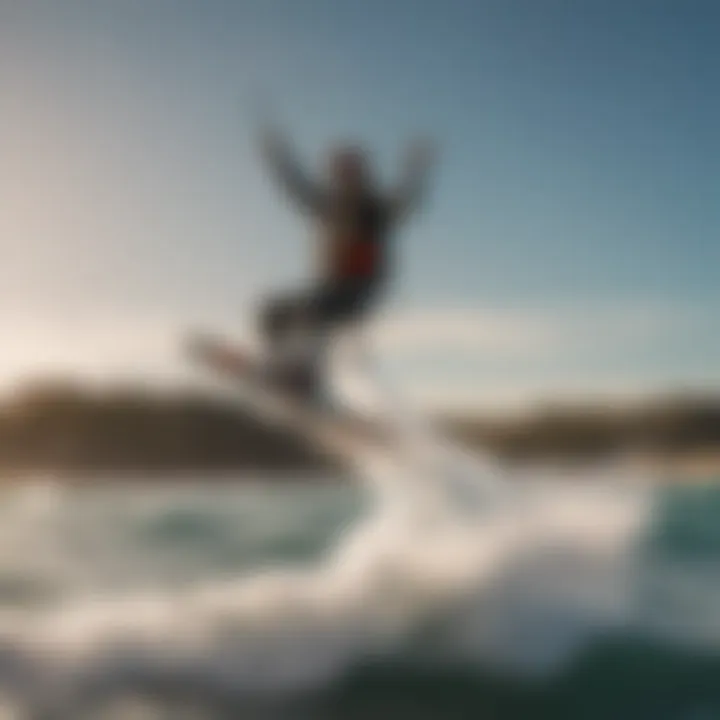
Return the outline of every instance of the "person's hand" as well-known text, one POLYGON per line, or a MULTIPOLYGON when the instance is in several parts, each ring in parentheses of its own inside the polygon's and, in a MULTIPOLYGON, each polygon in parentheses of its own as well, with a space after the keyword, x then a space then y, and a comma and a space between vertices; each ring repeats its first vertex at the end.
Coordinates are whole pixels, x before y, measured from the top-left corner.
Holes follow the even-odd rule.
POLYGON ((407 151, 407 164, 414 170, 423 171, 433 165, 437 156, 437 147, 435 143, 432 139, 425 137, 416 137, 409 145, 407 151))

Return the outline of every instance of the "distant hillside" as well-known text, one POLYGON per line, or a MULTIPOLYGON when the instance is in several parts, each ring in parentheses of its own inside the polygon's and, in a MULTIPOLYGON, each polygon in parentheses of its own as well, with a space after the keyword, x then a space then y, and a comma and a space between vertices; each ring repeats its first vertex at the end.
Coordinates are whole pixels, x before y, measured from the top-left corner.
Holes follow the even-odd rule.
POLYGON ((720 452, 720 397, 683 395, 660 398, 629 406, 576 405, 547 407, 511 420, 464 418, 447 421, 451 431, 471 444, 483 444, 505 458, 521 460, 552 459, 594 459, 625 451, 638 451, 657 456, 668 456, 697 452, 720 452))
POLYGON ((328 467, 328 460, 295 435, 268 427, 233 404, 195 393, 149 394, 147 390, 124 389, 96 392, 78 386, 54 382, 28 387, 0 406, 0 470, 38 469, 60 471, 153 471, 246 469, 289 470, 316 470, 328 467))
MULTIPOLYGON (((263 424, 234 403, 196 393, 150 393, 146 390, 118 388, 101 392, 62 382, 43 383, 30 386, 0 404, 0 471, 121 472, 165 472, 205 470, 329 471, 330 461, 296 435, 263 424)), ((495 418, 443 418, 448 430, 471 445, 484 446, 507 460, 589 460, 626 450, 638 450, 661 456, 700 451, 720 452, 720 398, 683 396, 654 401, 632 407, 554 407, 508 421, 495 418)))

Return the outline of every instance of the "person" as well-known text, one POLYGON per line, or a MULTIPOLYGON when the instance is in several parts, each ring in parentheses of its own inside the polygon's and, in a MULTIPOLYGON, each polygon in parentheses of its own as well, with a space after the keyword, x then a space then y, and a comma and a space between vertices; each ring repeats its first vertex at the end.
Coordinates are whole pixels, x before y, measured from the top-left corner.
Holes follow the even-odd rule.
POLYGON ((416 140, 408 149, 404 177, 392 192, 382 193, 371 171, 366 153, 358 146, 350 144, 332 148, 328 156, 326 181, 319 182, 304 171, 286 139, 274 126, 264 122, 260 135, 261 152, 274 178, 300 209, 311 217, 318 226, 319 258, 316 276, 305 289, 272 297, 265 301, 259 312, 260 330, 273 379, 285 384, 289 390, 319 398, 323 396, 323 382, 328 345, 343 329, 362 321, 376 304, 391 275, 390 242, 394 230, 421 202, 426 190, 428 173, 434 157, 433 147, 428 141, 416 140))

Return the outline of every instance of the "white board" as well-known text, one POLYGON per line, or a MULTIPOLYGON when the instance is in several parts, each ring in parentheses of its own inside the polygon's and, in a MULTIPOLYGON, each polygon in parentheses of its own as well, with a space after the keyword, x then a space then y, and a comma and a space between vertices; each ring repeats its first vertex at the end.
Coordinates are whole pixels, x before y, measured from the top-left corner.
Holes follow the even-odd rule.
POLYGON ((193 335, 186 344, 187 353, 194 362, 217 375, 231 381, 238 397, 259 417, 276 425, 290 429, 306 437, 322 449, 351 459, 371 451, 391 451, 395 448, 393 430, 379 419, 367 417, 347 408, 319 406, 292 396, 264 379, 260 362, 252 352, 210 335, 193 335))

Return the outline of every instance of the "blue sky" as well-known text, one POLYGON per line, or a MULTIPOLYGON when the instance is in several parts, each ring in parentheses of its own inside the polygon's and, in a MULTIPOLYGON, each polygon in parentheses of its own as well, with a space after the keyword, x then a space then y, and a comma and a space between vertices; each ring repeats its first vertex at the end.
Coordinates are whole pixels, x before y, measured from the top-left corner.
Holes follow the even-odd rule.
POLYGON ((174 341, 186 323, 232 328, 245 323, 256 296, 269 288, 299 282, 308 270, 309 228, 275 195, 251 146, 251 101, 259 90, 268 96, 308 164, 320 165, 323 149, 335 139, 360 138, 372 149, 384 181, 391 184, 405 140, 415 132, 431 133, 441 146, 441 162, 428 205, 399 238, 400 276, 384 322, 382 351, 402 376, 437 399, 503 403, 566 392, 614 392, 720 384, 720 341, 717 336, 720 206, 718 202, 720 53, 716 40, 720 9, 713 0, 364 0, 22 0, 0 0, 0 207, 0 343, 7 349, 0 364, 0 382, 45 370, 174 377, 183 370, 174 341))

